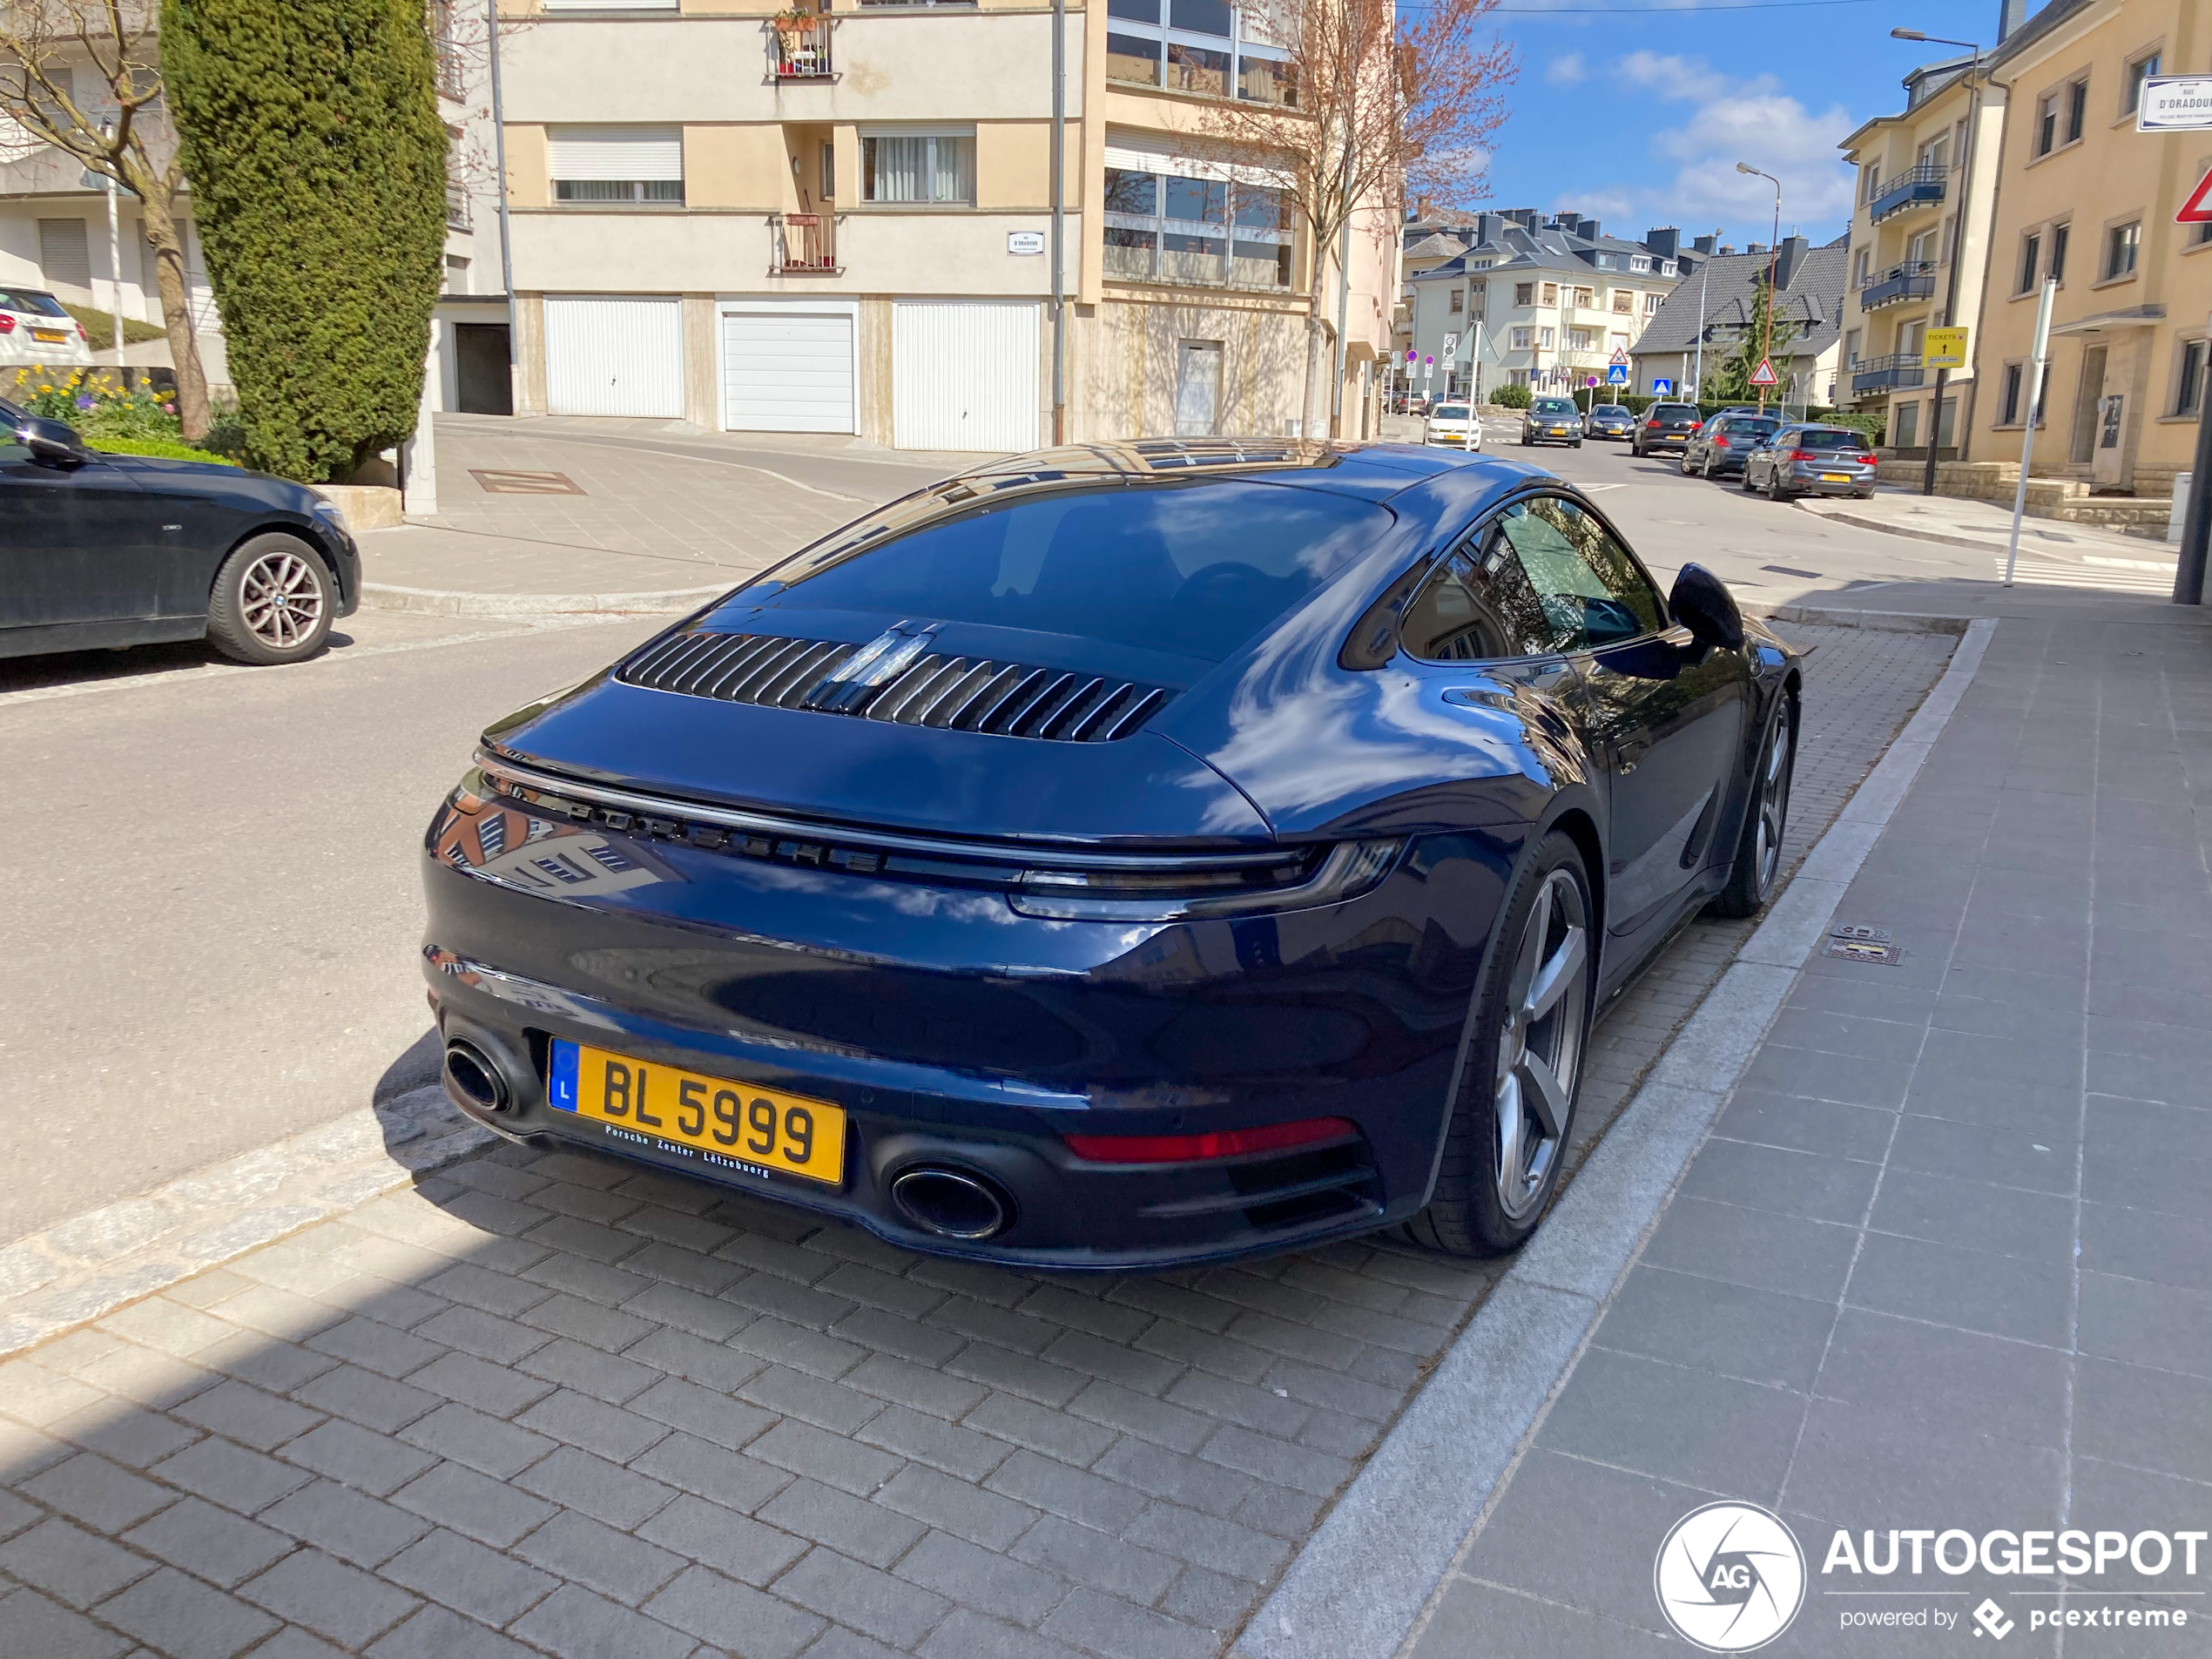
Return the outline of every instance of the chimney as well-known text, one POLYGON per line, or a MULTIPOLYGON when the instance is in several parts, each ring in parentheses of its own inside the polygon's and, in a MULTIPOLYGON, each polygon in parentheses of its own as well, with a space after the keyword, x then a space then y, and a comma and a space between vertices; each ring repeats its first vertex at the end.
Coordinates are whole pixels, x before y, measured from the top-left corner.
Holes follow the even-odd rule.
POLYGON ((1750 242, 1746 245, 1745 252, 1750 254, 1764 254, 1769 251, 1766 244, 1756 242, 1750 242))
POLYGON ((1716 237, 1710 234, 1696 236, 1691 243, 1692 251, 1696 253, 1710 257, 1716 253, 1716 237))
POLYGON ((2027 19, 2027 0, 2000 0, 1997 37, 2000 44, 2022 27, 2027 19))
POLYGON ((1645 246, 1656 258, 1662 260, 1676 258, 1680 249, 1680 233, 1677 227, 1649 230, 1644 239, 1645 246))
POLYGON ((1473 234, 1473 245, 1479 246, 1487 243, 1491 240, 1497 215, 1488 212, 1481 212, 1475 216, 1473 234))
POLYGON ((1577 234, 1585 239, 1593 240, 1598 239, 1601 234, 1600 222, 1593 219, 1581 218, 1577 234))
POLYGON ((1794 233, 1779 243, 1776 267, 1776 285, 1777 292, 1786 292, 1792 285, 1796 275, 1800 272, 1810 245, 1807 238, 1794 233))

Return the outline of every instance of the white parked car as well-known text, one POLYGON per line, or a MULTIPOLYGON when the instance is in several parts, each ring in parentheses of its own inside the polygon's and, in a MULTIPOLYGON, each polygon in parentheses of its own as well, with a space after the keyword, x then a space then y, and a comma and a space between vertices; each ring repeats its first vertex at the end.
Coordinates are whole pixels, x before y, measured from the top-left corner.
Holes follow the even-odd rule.
POLYGON ((1447 401, 1435 404, 1427 414, 1423 441, 1426 443, 1459 447, 1470 451, 1480 450, 1481 440, 1480 422, 1471 404, 1466 401, 1447 401))
POLYGON ((51 293, 25 288, 0 287, 0 367, 30 366, 90 367, 94 361, 85 331, 51 293))

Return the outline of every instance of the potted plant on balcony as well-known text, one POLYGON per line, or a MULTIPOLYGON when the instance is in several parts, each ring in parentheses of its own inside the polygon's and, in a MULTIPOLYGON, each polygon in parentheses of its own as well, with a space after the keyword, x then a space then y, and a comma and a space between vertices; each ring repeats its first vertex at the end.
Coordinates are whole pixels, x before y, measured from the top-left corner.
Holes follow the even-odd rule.
POLYGON ((813 57, 809 38, 813 15, 794 3, 775 14, 772 19, 772 26, 778 41, 779 64, 785 73, 799 72, 805 63, 813 57))

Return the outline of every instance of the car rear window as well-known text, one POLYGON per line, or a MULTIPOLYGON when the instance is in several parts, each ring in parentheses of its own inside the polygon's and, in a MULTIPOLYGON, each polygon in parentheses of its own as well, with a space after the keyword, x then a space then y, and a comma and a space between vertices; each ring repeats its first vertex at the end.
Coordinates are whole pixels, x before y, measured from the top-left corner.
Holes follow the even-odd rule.
POLYGON ((1608 416, 1621 416, 1627 415, 1630 413, 1624 406, 1614 405, 1601 405, 1593 410, 1593 414, 1608 416))
POLYGON ((1578 407, 1568 400, 1554 398, 1546 398, 1536 400, 1533 406, 1534 412, 1548 415, 1561 415, 1579 413, 1578 407))
POLYGON ((1799 447, 1810 449, 1831 451, 1839 450, 1858 450, 1864 448, 1865 441, 1859 433, 1847 429, 1809 428, 1802 431, 1798 435, 1799 447))
POLYGON ((1469 407, 1465 404, 1442 404, 1436 407, 1432 412, 1434 418, 1440 420, 1467 420, 1469 415, 1469 407))
POLYGON ((1323 491, 1222 478, 1192 485, 1115 486, 1055 490, 935 521, 877 542, 885 524, 866 524, 738 596, 738 603, 827 608, 1030 630, 1220 661, 1323 583, 1395 522, 1386 508, 1323 491))
POLYGON ((0 307, 17 312, 56 317, 67 316, 66 309, 51 294, 35 291, 0 288, 0 307))
POLYGON ((1733 418, 1722 421, 1715 430, 1730 434, 1770 435, 1778 428, 1778 421, 1770 419, 1762 420, 1754 418, 1733 418))
POLYGON ((1662 403, 1649 406, 1647 412, 1650 416, 1674 419, 1696 416, 1697 411, 1694 406, 1683 403, 1662 403))

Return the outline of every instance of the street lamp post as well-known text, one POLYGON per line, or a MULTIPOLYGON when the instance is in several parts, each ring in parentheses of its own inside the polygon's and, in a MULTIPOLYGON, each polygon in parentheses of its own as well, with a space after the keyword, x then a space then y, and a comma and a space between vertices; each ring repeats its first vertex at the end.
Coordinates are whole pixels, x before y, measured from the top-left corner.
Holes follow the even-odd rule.
MULTIPOLYGON (((1955 326, 1959 287, 1972 189, 1971 165, 1979 110, 1982 49, 1976 44, 1929 36, 1919 30, 1900 27, 1891 30, 1892 38, 1919 43, 1950 44, 1968 49, 1974 54, 1969 71, 1969 112, 1960 156, 1961 186, 1957 211, 1953 213, 1943 327, 1955 326)), ((1935 492, 1944 391, 1949 370, 1942 366, 1937 371, 1930 415, 1928 442, 1923 479, 1923 496, 1932 496, 1935 492)))
POLYGON ((1695 366, 1693 370, 1689 401, 1694 404, 1700 402, 1703 397, 1703 347, 1705 342, 1707 300, 1709 292, 1710 264, 1717 253, 1721 232, 1716 226, 1713 242, 1714 253, 1707 254, 1701 267, 1700 298, 1695 366))
MULTIPOLYGON (((1775 289, 1776 264, 1778 254, 1778 231, 1781 183, 1774 176, 1740 161, 1735 165, 1737 172, 1765 179, 1775 187, 1775 200, 1772 231, 1769 246, 1770 257, 1767 297, 1762 347, 1762 360, 1771 371, 1770 358, 1773 312, 1777 299, 1775 289)), ((1764 411, 1768 388, 1762 385, 1760 391, 1760 409, 1764 411)))

